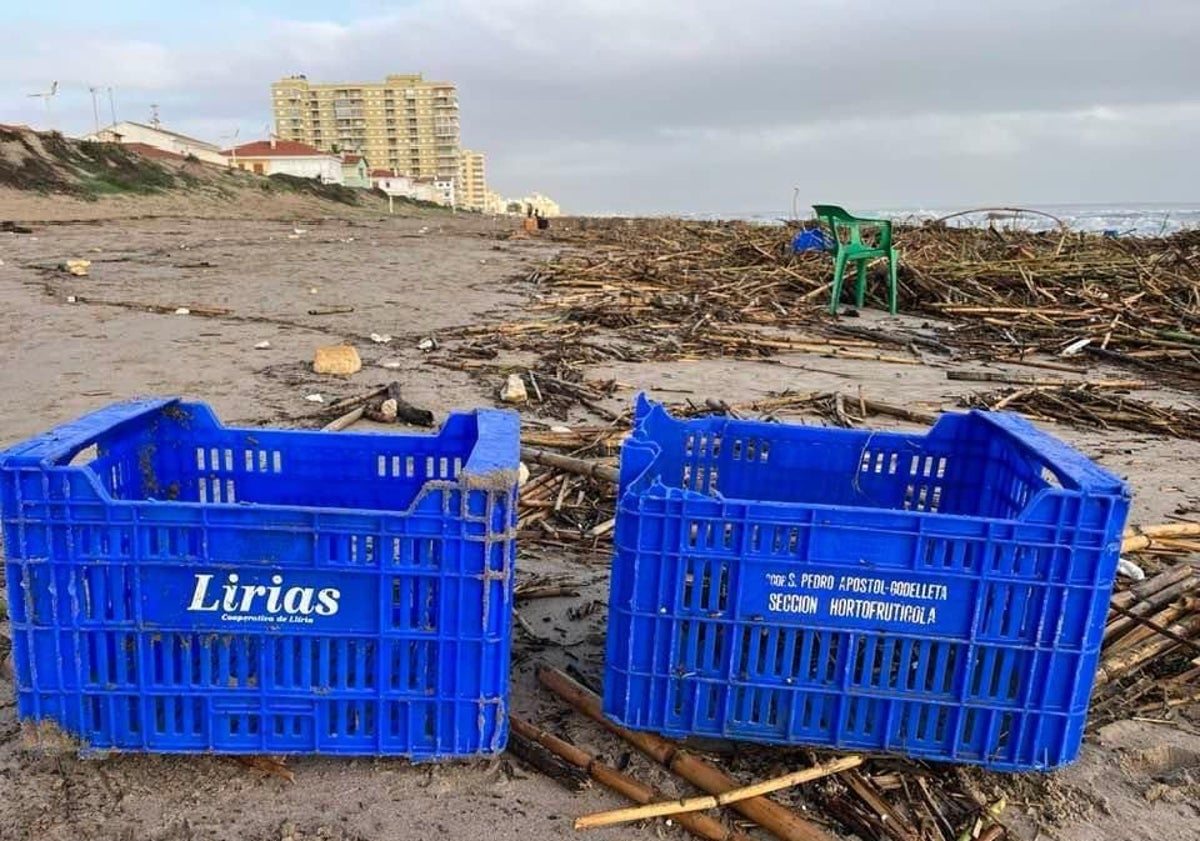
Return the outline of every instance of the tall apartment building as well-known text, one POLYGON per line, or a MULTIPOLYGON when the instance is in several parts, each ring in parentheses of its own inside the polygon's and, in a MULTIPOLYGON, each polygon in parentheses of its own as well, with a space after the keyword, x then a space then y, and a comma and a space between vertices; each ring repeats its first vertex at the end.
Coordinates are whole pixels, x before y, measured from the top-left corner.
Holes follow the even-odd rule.
POLYGON ((324 150, 365 155, 372 169, 388 168, 415 178, 460 179, 459 105, 455 86, 447 82, 427 81, 417 75, 388 75, 382 83, 316 83, 303 76, 288 77, 272 84, 272 100, 277 137, 298 141, 324 150))
POLYGON ((461 151, 460 164, 460 173, 458 183, 458 202, 460 206, 474 210, 485 211, 487 192, 484 153, 465 149, 461 151))

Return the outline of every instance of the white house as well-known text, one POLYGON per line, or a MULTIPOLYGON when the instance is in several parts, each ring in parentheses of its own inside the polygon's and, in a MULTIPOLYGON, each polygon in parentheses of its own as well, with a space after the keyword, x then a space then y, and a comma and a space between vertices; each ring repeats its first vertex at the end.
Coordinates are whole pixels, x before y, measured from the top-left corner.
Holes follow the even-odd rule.
POLYGON ((455 207, 456 203, 455 181, 451 178, 439 178, 434 180, 434 187, 438 196, 435 200, 444 205, 450 207, 455 207))
POLYGON ((411 198, 414 193, 413 183, 410 177, 392 170, 380 169, 371 170, 370 179, 372 187, 377 188, 391 196, 405 198, 411 198))
POLYGON ((419 178, 414 180, 413 189, 413 198, 418 200, 436 203, 443 203, 444 196, 443 191, 435 180, 431 178, 419 178))
POLYGON ((325 183, 344 184, 343 165, 341 157, 295 141, 272 139, 252 142, 223 151, 224 159, 229 166, 262 175, 285 174, 303 178, 316 178, 325 183))
POLYGON ((83 140, 129 144, 143 144, 173 154, 185 157, 190 155, 204 162, 224 166, 226 161, 217 145, 155 126, 129 121, 121 121, 99 131, 82 136, 83 140))

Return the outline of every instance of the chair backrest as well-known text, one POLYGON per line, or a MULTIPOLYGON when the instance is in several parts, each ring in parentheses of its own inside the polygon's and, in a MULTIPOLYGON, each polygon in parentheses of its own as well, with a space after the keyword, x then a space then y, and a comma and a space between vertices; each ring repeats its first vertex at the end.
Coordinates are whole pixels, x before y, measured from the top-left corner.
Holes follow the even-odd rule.
POLYGON ((832 235, 832 245, 834 250, 841 246, 840 229, 848 231, 850 244, 862 247, 861 229, 863 225, 880 228, 880 248, 889 249, 891 244, 891 221, 856 217, 840 206, 819 204, 812 206, 815 213, 829 228, 832 235))
POLYGON ((842 242, 839 228, 848 231, 851 244, 861 245, 861 236, 856 218, 840 206, 819 204, 813 205, 813 209, 817 216, 829 227, 831 236, 830 246, 832 250, 837 250, 842 242))

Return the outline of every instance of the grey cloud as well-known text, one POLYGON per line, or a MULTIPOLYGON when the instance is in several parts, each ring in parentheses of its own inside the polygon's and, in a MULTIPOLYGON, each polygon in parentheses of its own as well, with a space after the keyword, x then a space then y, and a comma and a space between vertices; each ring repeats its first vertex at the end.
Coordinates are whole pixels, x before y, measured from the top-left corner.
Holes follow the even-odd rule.
MULTIPOLYGON (((152 100, 164 105, 164 117, 185 131, 241 124, 243 135, 260 133, 268 120, 268 84, 289 71, 324 79, 372 78, 418 70, 459 84, 465 145, 489 151, 489 179, 504 193, 541 188, 575 210, 754 210, 785 206, 795 183, 815 197, 879 203, 1012 201, 1185 200, 1197 197, 1197 175, 1188 150, 1200 141, 1200 95, 1195 94, 1200 3, 1184 0, 1132 3, 1115 0, 1013 0, 1009 3, 858 0, 691 2, 683 0, 587 0, 556 4, 526 0, 426 0, 384 16, 340 24, 288 21, 231 30, 228 43, 166 47, 101 31, 64 52, 61 32, 46 41, 31 33, 0 58, 0 102, 16 104, 0 118, 36 121, 39 103, 19 98, 18 89, 48 78, 84 77, 103 66, 120 78, 122 103, 141 111, 152 100)), ((63 117, 79 129, 90 123, 90 103, 77 94, 73 108, 64 94, 63 117)))

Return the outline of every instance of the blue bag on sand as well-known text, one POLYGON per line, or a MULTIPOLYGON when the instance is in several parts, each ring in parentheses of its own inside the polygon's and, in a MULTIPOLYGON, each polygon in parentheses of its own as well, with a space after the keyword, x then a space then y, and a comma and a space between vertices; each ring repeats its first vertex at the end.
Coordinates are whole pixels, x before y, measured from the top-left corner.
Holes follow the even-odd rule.
POLYGON ((792 253, 797 253, 814 250, 821 251, 827 250, 828 246, 824 233, 821 228, 813 228, 799 231, 791 242, 792 253))

